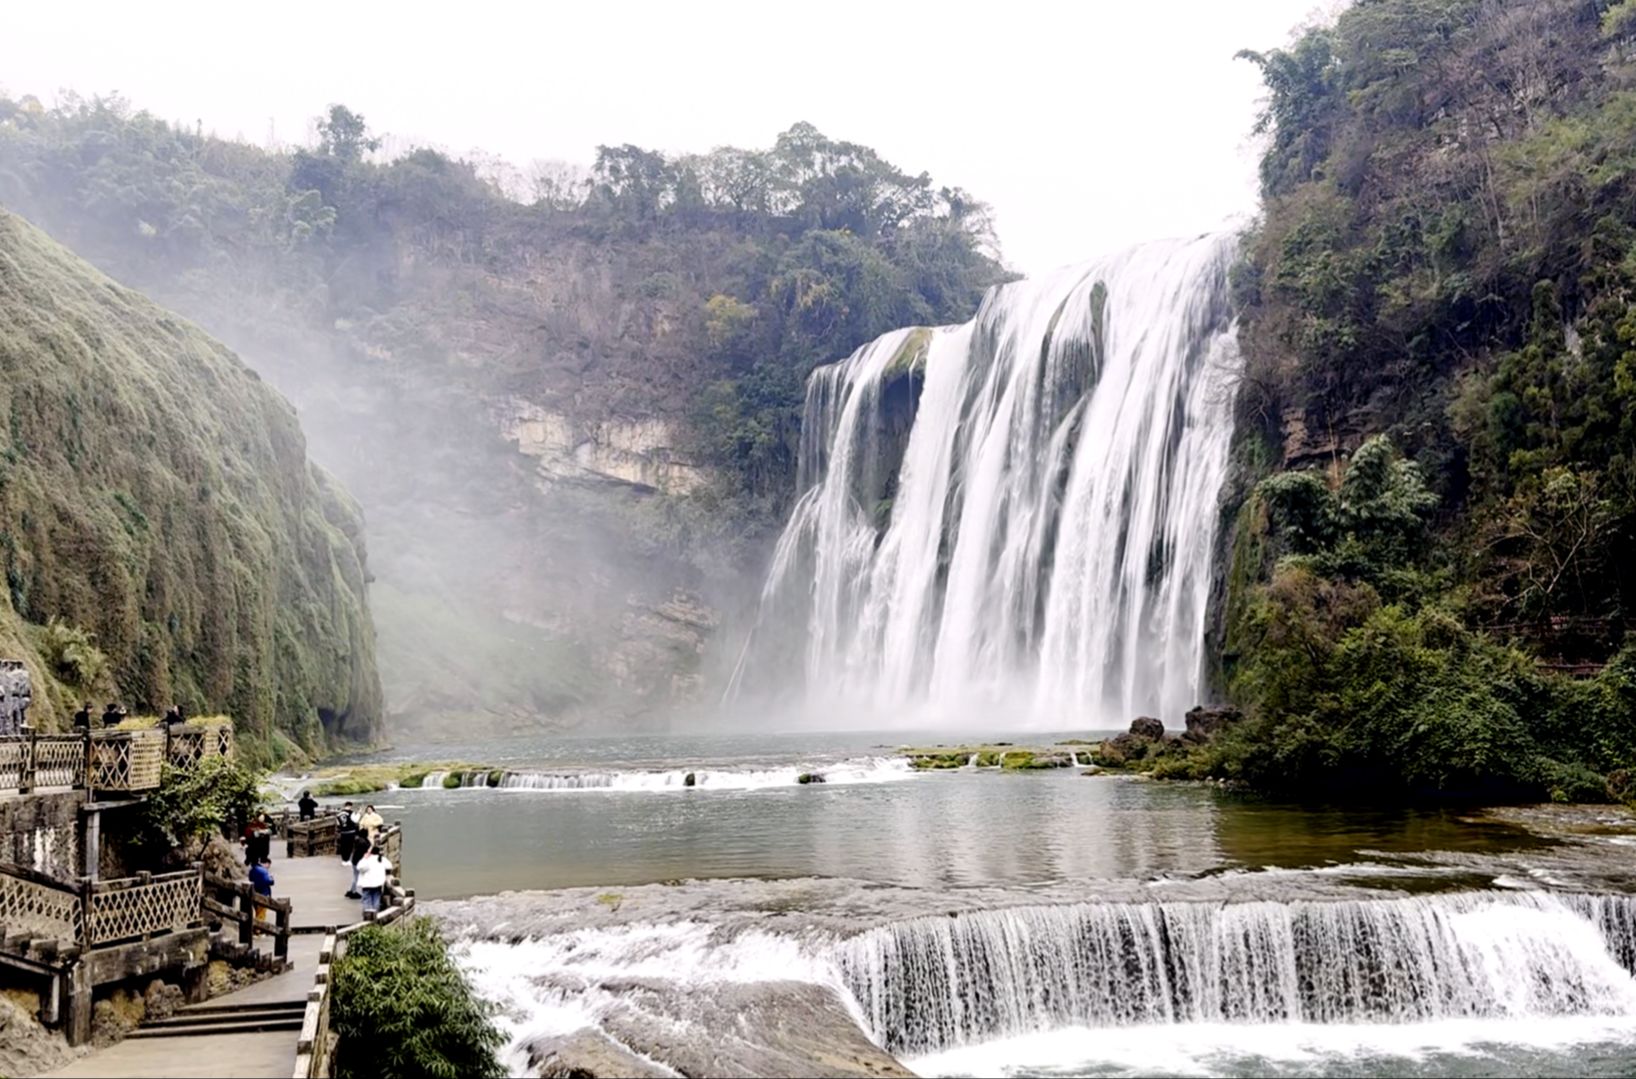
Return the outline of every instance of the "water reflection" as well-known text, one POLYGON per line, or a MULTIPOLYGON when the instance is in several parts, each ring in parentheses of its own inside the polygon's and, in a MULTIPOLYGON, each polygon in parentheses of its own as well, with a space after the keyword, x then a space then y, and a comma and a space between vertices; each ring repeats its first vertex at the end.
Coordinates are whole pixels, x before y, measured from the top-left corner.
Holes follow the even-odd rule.
POLYGON ((414 881, 423 897, 459 897, 503 890, 635 884, 690 878, 828 876, 932 887, 1186 876, 1240 868, 1321 866, 1375 857, 1361 852, 1517 849, 1531 841, 1505 826, 1476 827, 1442 814, 1303 809, 1240 800, 1208 788, 1081 776, 1073 772, 1010 774, 962 772, 914 776, 899 782, 843 787, 808 786, 751 791, 551 792, 478 790, 397 792, 393 816, 404 821, 414 881))

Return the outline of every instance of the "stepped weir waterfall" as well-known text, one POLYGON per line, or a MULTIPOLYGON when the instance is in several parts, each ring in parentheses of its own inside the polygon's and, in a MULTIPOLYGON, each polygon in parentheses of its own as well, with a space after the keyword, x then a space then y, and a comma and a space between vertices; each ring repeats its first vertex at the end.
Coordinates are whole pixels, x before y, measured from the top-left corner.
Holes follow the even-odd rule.
POLYGON ((1139 713, 1174 721, 1202 696, 1204 635, 1216 536, 1217 500, 1227 469, 1238 353, 1228 302, 1227 274, 1236 246, 1230 234, 1140 246, 1114 256, 993 289, 972 321, 960 326, 895 330, 810 376, 799 451, 798 501, 774 555, 756 627, 738 664, 729 695, 798 668, 809 702, 944 719, 978 703, 1020 711, 1035 720, 1120 723, 1139 713))

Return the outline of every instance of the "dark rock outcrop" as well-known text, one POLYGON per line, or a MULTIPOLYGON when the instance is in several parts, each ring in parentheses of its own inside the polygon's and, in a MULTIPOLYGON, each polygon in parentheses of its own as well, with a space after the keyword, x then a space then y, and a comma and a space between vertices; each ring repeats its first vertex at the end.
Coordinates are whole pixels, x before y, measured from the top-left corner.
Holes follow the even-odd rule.
POLYGON ((1165 732, 1163 721, 1153 717, 1142 716, 1135 719, 1130 723, 1129 734, 1138 738, 1151 741, 1163 739, 1165 732))
POLYGON ((1228 727, 1242 720, 1243 716, 1239 710, 1230 706, 1214 708, 1198 706, 1188 712, 1185 718, 1186 730, 1182 737, 1185 741, 1196 744, 1208 741, 1228 727))

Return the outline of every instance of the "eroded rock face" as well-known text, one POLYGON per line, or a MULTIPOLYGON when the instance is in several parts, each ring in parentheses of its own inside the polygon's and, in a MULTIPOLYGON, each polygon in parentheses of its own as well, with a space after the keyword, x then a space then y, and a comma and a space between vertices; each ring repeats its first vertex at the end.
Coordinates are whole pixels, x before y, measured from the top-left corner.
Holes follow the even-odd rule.
POLYGON ((621 624, 620 636, 602 660, 613 680, 634 699, 658 704, 666 700, 686 700, 695 696, 702 682, 701 659, 716 627, 716 613, 697 596, 684 590, 675 590, 667 601, 650 607, 632 599, 621 624))
POLYGON ((708 472, 685 459, 678 447, 678 433, 668 421, 656 418, 579 421, 526 400, 512 398, 500 420, 504 435, 523 454, 535 459, 539 485, 546 491, 559 482, 612 482, 656 490, 668 494, 688 494, 706 485, 708 472))
POLYGON ((601 988, 617 994, 619 1005, 603 1019, 607 1035, 639 1056, 663 1062, 683 1075, 793 1077, 821 1075, 838 1077, 909 1076, 914 1075, 868 1039, 834 991, 815 984, 795 982, 717 983, 708 993, 680 992, 675 984, 635 980, 603 983, 601 988))
POLYGON ((0 994, 0 1074, 11 1076, 44 1074, 52 1071, 90 1050, 91 1046, 69 1047, 62 1031, 45 1028, 38 1020, 39 1000, 34 993, 20 989, 10 989, 0 994))
POLYGON ((538 1039, 526 1046, 529 1072, 543 1079, 652 1079, 671 1076, 672 1072, 642 1058, 595 1030, 586 1028, 564 1035, 538 1039))

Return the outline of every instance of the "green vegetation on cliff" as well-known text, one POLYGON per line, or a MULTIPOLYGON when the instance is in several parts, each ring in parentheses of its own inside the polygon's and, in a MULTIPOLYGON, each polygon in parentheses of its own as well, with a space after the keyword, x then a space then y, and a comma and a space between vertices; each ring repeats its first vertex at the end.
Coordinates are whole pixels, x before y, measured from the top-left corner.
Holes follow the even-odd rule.
POLYGON ((1358 0, 1331 25, 1306 31, 1290 48, 1248 56, 1262 68, 1270 96, 1262 126, 1272 139, 1262 165, 1264 212, 1238 276, 1248 366, 1241 399, 1240 484, 1222 631, 1225 689, 1250 715, 1194 767, 1267 787, 1351 793, 1580 798, 1617 794, 1636 759, 1636 654, 1621 646, 1636 600, 1636 332, 1636 31, 1622 4, 1576 0, 1358 0))
POLYGON ((304 441, 292 408, 229 352, 195 327, 112 281, 15 216, 0 211, 0 568, 0 654, 26 659, 37 687, 33 716, 42 726, 65 726, 76 700, 122 699, 134 710, 154 712, 178 701, 194 713, 228 712, 253 753, 283 736, 312 751, 329 737, 369 738, 379 730, 380 696, 367 603, 361 519, 348 496, 306 459, 304 441))
POLYGON ((451 717, 487 709, 516 722, 644 709, 697 682, 702 624, 667 613, 679 588, 719 610, 749 598, 753 585, 741 571, 779 522, 791 496, 803 385, 808 373, 894 326, 964 320, 1003 271, 990 255, 985 210, 967 195, 884 161, 872 150, 795 124, 771 148, 670 156, 630 145, 602 147, 592 170, 542 169, 525 178, 421 148, 384 161, 361 116, 336 106, 320 121, 316 147, 272 152, 166 123, 116 100, 64 98, 56 107, 0 97, 0 198, 116 277, 199 321, 299 404, 315 458, 332 468, 368 512, 382 659, 394 714, 451 717), (521 426, 537 435, 538 462, 519 454, 521 426))

